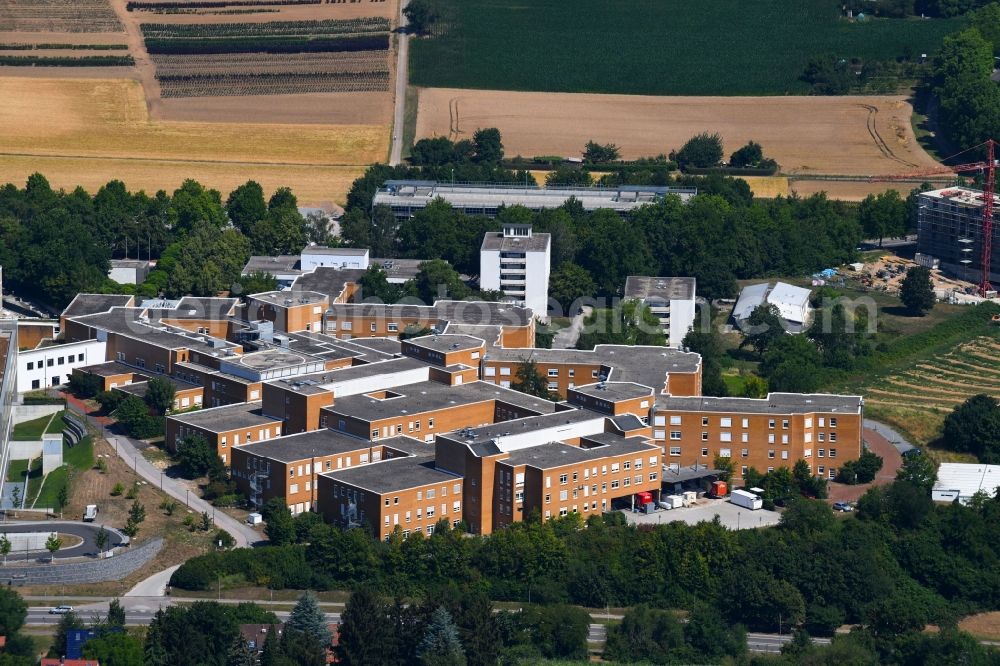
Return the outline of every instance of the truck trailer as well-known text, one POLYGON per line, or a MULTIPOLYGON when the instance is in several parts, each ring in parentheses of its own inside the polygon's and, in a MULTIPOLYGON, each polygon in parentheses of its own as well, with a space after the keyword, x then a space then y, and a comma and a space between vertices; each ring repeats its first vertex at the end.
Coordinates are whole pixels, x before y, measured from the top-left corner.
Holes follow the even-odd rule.
POLYGON ((729 501, 735 505, 751 510, 758 510, 762 508, 762 499, 758 496, 750 492, 742 490, 735 490, 730 494, 729 501))

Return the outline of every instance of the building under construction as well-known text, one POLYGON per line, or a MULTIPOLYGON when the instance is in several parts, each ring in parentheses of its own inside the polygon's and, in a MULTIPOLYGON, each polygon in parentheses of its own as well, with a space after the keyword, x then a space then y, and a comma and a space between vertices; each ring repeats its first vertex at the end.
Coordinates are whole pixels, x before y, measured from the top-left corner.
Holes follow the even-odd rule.
MULTIPOLYGON (((918 221, 918 252, 939 259, 941 269, 954 275, 960 279, 976 283, 980 281, 983 240, 983 191, 960 187, 949 187, 920 194, 918 221)), ((991 255, 989 280, 995 285, 1000 283, 1000 252, 991 255)), ((1000 247, 1000 225, 994 225, 992 231, 992 242, 994 247, 1000 247)), ((994 207, 1000 203, 994 195, 994 207)))

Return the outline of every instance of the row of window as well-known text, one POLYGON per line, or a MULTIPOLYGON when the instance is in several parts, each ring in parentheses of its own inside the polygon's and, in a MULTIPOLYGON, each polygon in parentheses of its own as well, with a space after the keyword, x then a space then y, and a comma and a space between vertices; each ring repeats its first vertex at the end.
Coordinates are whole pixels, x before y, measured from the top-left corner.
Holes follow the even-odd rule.
MULTIPOLYGON (((426 528, 426 532, 428 536, 432 535, 435 530, 435 525, 428 525, 426 528)), ((410 529, 402 529, 402 535, 404 539, 408 538, 411 533, 410 529)), ((416 526, 411 530, 414 534, 423 532, 421 526, 416 526)), ((451 522, 453 528, 458 528, 461 522, 460 520, 455 520, 451 522)), ((384 537, 385 542, 389 540, 391 533, 387 533, 384 537)))
MULTIPOLYGON (((636 458, 634 461, 628 460, 620 462, 615 462, 610 464, 610 473, 617 474, 620 470, 629 471, 633 469, 633 464, 635 470, 640 470, 643 466, 643 458, 636 458)), ((587 480, 592 476, 597 478, 598 472, 598 468, 596 465, 592 467, 583 469, 583 479, 587 480)), ((568 483, 569 473, 564 473, 559 475, 559 485, 565 485, 568 483)), ((648 461, 650 467, 656 468, 659 460, 657 456, 649 456, 648 461)), ((600 471, 601 475, 607 475, 609 472, 609 465, 606 464, 601 466, 600 471)), ((575 484, 579 479, 579 472, 575 470, 572 474, 572 479, 575 484)), ((545 488, 551 487, 552 476, 546 476, 545 488)))
MULTIPOLYGON (((403 434, 403 423, 398 423, 395 427, 395 433, 391 432, 393 426, 386 426, 382 428, 386 431, 382 436, 389 437, 403 434)), ((407 429, 409 433, 421 431, 421 420, 416 420, 407 423, 407 429)), ((380 436, 380 431, 378 427, 371 430, 371 440, 377 440, 380 436)), ((427 418, 427 425, 428 429, 434 429, 434 418, 427 418)), ((339 423, 340 430, 346 429, 346 424, 342 419, 339 423)))
MULTIPOLYGON (((816 434, 818 442, 824 442, 828 441, 833 442, 837 442, 837 433, 834 432, 826 433, 821 432, 816 434)), ((672 441, 680 441, 684 438, 682 431, 672 429, 669 433, 669 439, 672 441)), ((719 433, 719 442, 725 443, 734 441, 731 432, 725 431, 719 433)), ((664 439, 664 430, 654 430, 654 439, 664 439)), ((790 438, 788 434, 782 434, 780 440, 780 444, 790 444, 790 438)), ((773 444, 778 442, 776 435, 769 432, 767 442, 773 444)), ((813 440, 812 433, 804 433, 803 441, 810 444, 813 440)), ((749 441, 749 432, 740 433, 740 441, 745 443, 749 441)), ((708 430, 701 433, 701 441, 709 441, 710 438, 708 430)))
MULTIPOLYGON (((559 495, 559 501, 567 501, 570 496, 575 500, 582 489, 584 497, 598 494, 598 485, 594 484, 590 486, 584 486, 570 490, 560 490, 559 495)), ((620 480, 616 479, 610 481, 610 490, 614 491, 622 487, 628 487, 632 485, 633 481, 637 486, 643 483, 643 475, 636 475, 632 477, 627 476, 620 480)), ((648 475, 649 482, 654 482, 658 480, 658 472, 650 472, 648 475)), ((609 488, 609 483, 605 482, 600 485, 600 493, 607 493, 609 488)), ((552 496, 551 493, 545 493, 545 504, 550 504, 552 496)), ((516 496, 516 501, 521 502, 524 494, 519 491, 516 496)))
MULTIPOLYGON (((55 365, 63 365, 67 363, 82 362, 85 360, 85 355, 81 353, 79 354, 71 354, 64 357, 62 356, 55 358, 48 358, 45 362, 45 367, 52 367, 55 365)), ((30 361, 26 363, 26 370, 30 371, 43 368, 43 362, 40 360, 36 362, 30 361)))
MULTIPOLYGON (((570 510, 564 507, 559 510, 558 515, 561 517, 565 517, 571 510, 573 514, 578 513, 578 509, 575 504, 570 510)), ((593 511, 597 509, 597 500, 590 502, 589 510, 593 511)), ((601 508, 602 512, 607 511, 607 500, 601 500, 601 508)), ((588 507, 587 503, 582 503, 582 512, 588 512, 588 507)), ((552 518, 550 510, 545 510, 545 519, 552 518)))
MULTIPOLYGON (((828 426, 826 424, 829 420, 829 428, 837 428, 837 418, 818 417, 818 427, 823 428, 828 426)), ((719 427, 724 428, 733 428, 733 417, 719 417, 719 427)), ((670 425, 682 425, 683 420, 682 415, 671 415, 669 418, 670 425)), ((666 425, 666 420, 664 416, 655 416, 655 425, 666 425)), ((813 427, 813 418, 808 417, 804 419, 804 428, 808 429, 813 427)), ((710 417, 701 416, 701 425, 707 428, 710 424, 710 417)), ((782 419, 781 424, 781 428, 786 430, 790 428, 790 419, 782 419)), ((750 418, 742 418, 741 426, 745 429, 750 427, 750 418)), ((777 419, 769 419, 768 428, 774 430, 777 426, 777 419)))
MULTIPOLYGON (((817 476, 826 476, 830 479, 836 478, 837 474, 837 469, 833 467, 827 468, 821 465, 817 467, 817 476)), ((748 466, 741 466, 741 475, 744 479, 748 472, 748 466)), ((767 469, 767 473, 773 472, 776 468, 769 466, 767 469)))
MULTIPOLYGON (((682 446, 669 446, 669 455, 673 457, 678 457, 682 455, 682 446)), ((719 457, 726 458, 732 457, 732 450, 729 448, 719 448, 719 457)), ((741 457, 746 458, 750 456, 750 449, 744 447, 741 451, 741 457)), ((778 455, 774 449, 768 449, 768 458, 774 459, 778 455)), ((701 449, 701 457, 708 457, 710 450, 706 446, 701 449)), ((837 457, 837 449, 831 448, 828 451, 830 459, 837 457)), ((780 453, 781 459, 785 460, 789 459, 789 452, 783 449, 780 453)), ((827 449, 820 448, 817 453, 818 457, 825 457, 827 453, 827 449)), ((811 457, 812 453, 811 449, 804 450, 804 457, 811 457)))
MULTIPOLYGON (((434 505, 429 505, 424 508, 417 508, 415 511, 415 520, 419 521, 425 518, 429 520, 435 518, 436 508, 434 505)), ((459 499, 452 502, 452 512, 456 514, 461 511, 461 503, 459 499)), ((413 519, 413 511, 406 511, 404 515, 404 520, 405 524, 409 524, 413 519)), ((440 515, 446 515, 448 511, 447 503, 440 503, 440 515)), ((390 515, 384 516, 384 524, 386 527, 390 526, 390 515)), ((393 514, 393 525, 398 524, 398 514, 393 514)))

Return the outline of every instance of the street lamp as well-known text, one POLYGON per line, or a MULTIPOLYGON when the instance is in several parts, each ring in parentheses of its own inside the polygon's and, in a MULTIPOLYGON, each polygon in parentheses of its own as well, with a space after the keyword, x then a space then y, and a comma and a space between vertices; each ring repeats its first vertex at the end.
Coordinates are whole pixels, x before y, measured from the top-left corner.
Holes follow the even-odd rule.
POLYGON ((189 494, 190 490, 188 489, 187 488, 186 493, 185 502, 187 507, 189 508, 189 494))

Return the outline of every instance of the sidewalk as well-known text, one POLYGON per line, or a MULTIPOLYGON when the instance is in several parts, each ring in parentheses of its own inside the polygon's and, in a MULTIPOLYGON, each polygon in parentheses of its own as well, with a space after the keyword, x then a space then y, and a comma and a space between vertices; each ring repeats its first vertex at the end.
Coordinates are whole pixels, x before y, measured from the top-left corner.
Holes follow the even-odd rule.
MULTIPOLYGON (((176 480, 165 475, 141 454, 142 443, 125 436, 117 435, 108 435, 108 442, 114 445, 119 456, 153 487, 160 487, 162 482, 162 491, 198 512, 206 512, 211 516, 214 511, 216 527, 223 529, 234 537, 237 547, 247 547, 257 545, 267 539, 249 526, 212 507, 209 503, 194 495, 176 480)), ((66 392, 67 408, 80 415, 84 415, 91 425, 99 430, 113 422, 107 417, 93 416, 88 412, 85 403, 66 392)))

